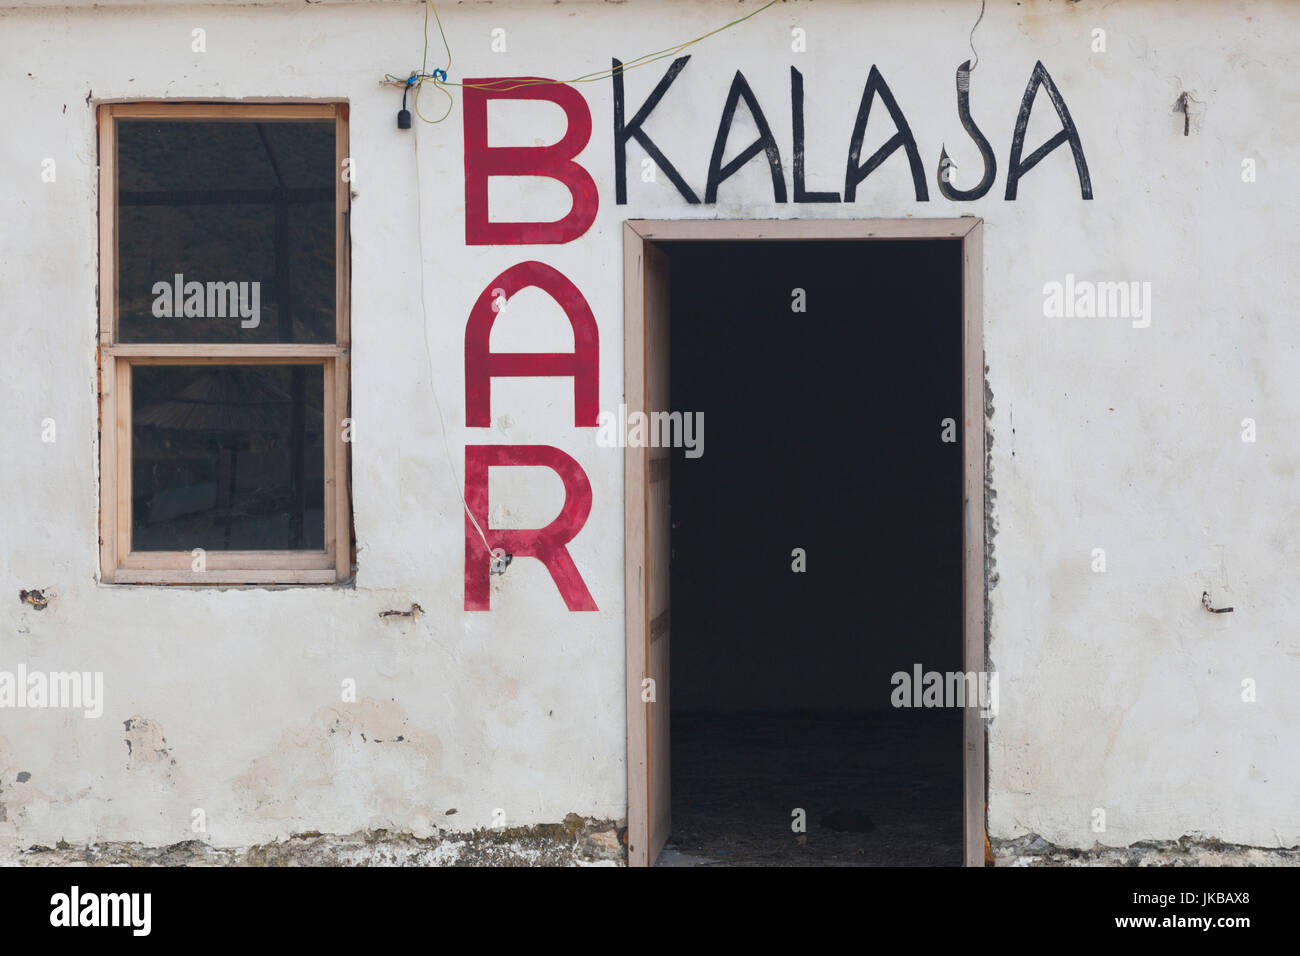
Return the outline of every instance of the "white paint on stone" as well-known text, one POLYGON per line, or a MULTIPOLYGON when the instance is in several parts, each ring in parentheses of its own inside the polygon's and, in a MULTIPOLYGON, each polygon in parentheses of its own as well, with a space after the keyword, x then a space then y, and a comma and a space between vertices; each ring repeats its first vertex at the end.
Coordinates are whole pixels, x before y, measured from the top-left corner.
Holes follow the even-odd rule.
MULTIPOLYGON (((842 191, 847 144, 869 66, 878 65, 913 127, 932 199, 918 204, 901 152, 864 181, 854 205, 777 205, 761 159, 724 184, 716 206, 688 206, 664 176, 642 183, 640 147, 628 147, 628 205, 615 206, 609 81, 579 86, 593 112, 593 140, 579 159, 599 183, 600 215, 584 237, 565 246, 465 247, 460 109, 442 126, 395 129, 400 94, 377 80, 419 65, 421 8, 412 3, 181 5, 0 2, 0 255, 7 373, 0 380, 8 446, 0 476, 0 580, 9 588, 55 586, 59 595, 41 615, 5 600, 0 664, 105 672, 105 718, 87 721, 55 711, 0 711, 0 843, 9 848, 59 841, 186 841, 193 807, 204 807, 213 845, 244 846, 304 831, 490 826, 494 807, 518 825, 625 813, 621 454, 574 427, 570 380, 496 381, 490 429, 464 429, 463 338, 469 307, 500 271, 528 258, 554 265, 581 289, 600 323, 601 409, 616 409, 622 394, 622 220, 626 218, 984 216, 984 311, 997 499, 991 661, 1001 676, 1001 713, 990 725, 990 830, 996 838, 1035 832, 1058 846, 1120 845, 1192 834, 1256 846, 1298 845, 1300 684, 1297 466, 1297 202, 1284 171, 1296 164, 1300 100, 1292 92, 1300 9, 1290 4, 992 2, 977 34, 971 110, 996 152, 1000 172, 989 195, 968 205, 939 199, 933 176, 942 143, 965 176, 980 162, 954 111, 953 70, 966 56, 974 6, 900 2, 783 4, 702 45, 646 128, 701 197, 717 119, 733 72, 743 70, 773 127, 791 186, 790 64, 805 75, 808 189, 842 191), (98 584, 95 365, 97 247, 94 102, 157 99, 348 99, 357 176, 352 228, 354 491, 360 567, 355 587, 278 589, 108 587, 98 584), (570 614, 540 563, 521 559, 493 583, 493 612, 463 611, 461 481, 465 443, 554 444, 580 461, 594 487, 592 516, 569 548, 601 610, 570 614), (1067 101, 1084 146, 1097 198, 1085 203, 1065 147, 1024 176, 1016 202, 1003 200, 1013 122, 1032 67, 1041 58, 1067 101), (1123 319, 1045 319, 1042 286, 1065 277, 1152 283, 1154 322, 1142 330, 1123 319), (162 728, 177 763, 167 785, 128 766, 121 722, 138 716, 162 728), (436 765, 359 741, 369 720, 439 744, 436 765), (1189 137, 1169 108, 1183 89, 1206 105, 1189 137), (350 713, 346 744, 332 743, 322 712, 377 707, 350 713), (382 624, 377 613, 419 602, 418 621, 382 624), (311 800, 257 808, 255 796, 297 793, 311 800), (442 404, 453 461, 444 455, 431 386, 442 404), (1199 604, 1205 588, 1236 611, 1210 615, 1199 604), (1241 443, 1237 425, 1247 415, 1258 421, 1258 442, 1241 443), (790 54, 791 27, 806 28, 810 53, 790 54), (338 703, 342 679, 357 680, 359 704, 338 703), (59 442, 42 444, 39 422, 57 420, 59 442), (208 52, 192 53, 190 30, 202 23, 208 52), (1257 679, 1258 702, 1240 701, 1242 678, 1257 679), (1106 833, 1090 831, 1092 808, 1107 809, 1106 833), (1244 156, 1257 160, 1257 183, 1240 181, 1244 156), (1107 29, 1108 53, 1090 51, 1096 26, 1107 29), (57 183, 41 182, 43 158, 58 161, 57 183), (1104 576, 1089 570, 1096 546, 1109 556, 1104 576)), ((441 11, 455 55, 455 76, 579 75, 710 30, 753 4, 630 2, 450 4, 441 11), (485 37, 508 22, 509 54, 491 54, 485 37)), ((572 335, 543 302, 520 295, 492 336, 498 348, 567 348, 572 335)), ((493 475, 493 507, 509 525, 545 522, 559 507, 554 482, 493 475)), ((494 182, 494 210, 558 215, 556 189, 494 182)), ((558 110, 514 111, 501 141, 552 142, 562 133, 558 110)), ((664 61, 627 74, 629 116, 663 75, 664 61)), ((1025 153, 1058 129, 1040 93, 1025 153)), ((891 132, 877 103, 863 158, 891 132)), ((753 137, 742 106, 728 156, 753 137)))

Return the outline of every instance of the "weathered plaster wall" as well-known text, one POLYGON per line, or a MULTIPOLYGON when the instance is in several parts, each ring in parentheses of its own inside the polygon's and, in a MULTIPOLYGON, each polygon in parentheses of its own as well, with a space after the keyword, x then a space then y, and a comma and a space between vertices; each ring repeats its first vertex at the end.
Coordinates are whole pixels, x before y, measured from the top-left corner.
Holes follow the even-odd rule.
MULTIPOLYGON (((992 2, 977 32, 971 107, 999 162, 993 190, 974 203, 947 202, 934 186, 941 144, 957 163, 959 186, 978 180, 979 157, 956 116, 953 87, 977 3, 785 3, 701 45, 645 128, 701 196, 722 105, 735 70, 743 71, 772 127, 791 188, 790 65, 805 79, 808 189, 842 191, 848 143, 869 69, 879 67, 919 144, 930 200, 919 203, 901 151, 864 181, 854 204, 778 204, 762 157, 722 184, 716 205, 688 205, 663 175, 643 183, 640 147, 628 147, 628 204, 614 204, 611 83, 582 84, 594 135, 579 160, 599 185, 599 215, 582 238, 562 246, 466 247, 461 116, 403 133, 394 127, 399 94, 376 81, 419 65, 421 10, 405 3, 0 10, 0 281, 8 374, 0 378, 0 414, 11 443, 0 473, 0 582, 56 592, 46 611, 5 599, 0 667, 105 672, 105 712, 97 721, 57 710, 0 710, 0 842, 8 849, 60 841, 188 841, 193 811, 202 807, 213 847, 243 847, 306 831, 341 834, 384 828, 418 837, 491 826, 497 808, 510 826, 625 813, 621 455, 573 426, 573 385, 568 379, 496 381, 490 429, 465 429, 464 324, 473 302, 503 269, 530 258, 553 265, 578 286, 600 322, 600 408, 615 409, 622 393, 622 219, 984 216, 986 352, 993 406, 997 586, 991 594, 991 663, 1001 674, 1001 713, 990 726, 990 832, 1005 839, 1033 832, 1064 847, 1199 835, 1257 847, 1300 844, 1296 622, 1296 443, 1295 205, 1286 172, 1296 160, 1300 97, 1292 66, 1300 9, 1277 3, 992 2), (107 587, 97 584, 95 102, 153 98, 345 98, 352 104, 354 492, 360 567, 354 587, 214 590, 107 587), (491 613, 464 612, 460 484, 466 443, 552 444, 578 459, 593 485, 593 512, 569 549, 600 610, 570 614, 540 563, 521 560, 494 581, 491 613), (1085 202, 1066 147, 1024 175, 1016 201, 1004 200, 1011 132, 1036 60, 1048 68, 1078 126, 1096 198, 1085 202), (1070 273, 1087 280, 1151 282, 1152 320, 1045 318, 1042 286, 1070 273), (1172 106, 1182 90, 1194 94, 1189 136, 1172 106), (417 622, 377 616, 416 601, 427 611, 417 622), (1205 590, 1235 613, 1210 616, 1199 605, 1205 590), (361 701, 340 703, 340 681, 352 678, 361 701), (1244 417, 1258 421, 1258 442, 1240 441, 1244 417), (1242 703, 1242 679, 1258 681, 1258 702, 1242 703), (791 52, 794 26, 807 30, 807 53, 791 52), (207 53, 191 52, 193 28, 207 30, 207 53), (1107 53, 1092 52, 1092 29, 1107 31, 1107 53), (57 182, 41 182, 44 158, 57 160, 57 182), (1093 548, 1106 549, 1107 572, 1092 572, 1093 548), (44 418, 57 421, 57 442, 41 442, 44 418), (1256 160, 1258 182, 1241 181, 1245 157, 1256 160), (1093 831, 1093 808, 1106 809, 1106 831, 1093 831)), ((752 4, 444 4, 454 77, 576 76, 713 29, 752 4), (507 53, 489 49, 495 27, 506 28, 507 53)), ((514 298, 492 334, 498 349, 568 350, 573 336, 556 305, 534 289, 514 298)), ((553 474, 493 472, 493 524, 537 528, 559 512, 563 489, 553 474)), ((559 139, 564 115, 549 104, 491 104, 492 145, 538 145, 559 139)), ((495 181, 490 195, 496 217, 552 219, 568 209, 568 194, 554 182, 495 181)), ((666 60, 627 75, 628 114, 639 107, 667 68, 666 60)), ((1026 135, 1026 155, 1060 127, 1041 92, 1026 135)), ((862 158, 894 132, 877 103, 862 158)), ((755 137, 742 105, 727 157, 755 137)), ((845 453, 870 454, 869 438, 848 430, 845 453)))

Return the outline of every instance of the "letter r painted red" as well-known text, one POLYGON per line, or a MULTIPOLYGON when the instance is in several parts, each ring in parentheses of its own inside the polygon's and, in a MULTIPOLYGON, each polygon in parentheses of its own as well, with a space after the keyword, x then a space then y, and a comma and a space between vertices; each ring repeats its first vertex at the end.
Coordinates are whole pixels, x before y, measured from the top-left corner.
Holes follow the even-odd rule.
POLYGON ((501 548, 515 557, 535 557, 546 567, 570 611, 594 611, 598 609, 566 547, 583 527, 592 507, 592 494, 589 480, 578 462, 559 448, 541 445, 467 445, 465 449, 465 499, 469 510, 465 518, 465 610, 470 611, 490 611, 489 552, 470 518, 472 513, 492 549, 501 548), (558 516, 546 527, 538 529, 493 529, 488 526, 488 474, 490 468, 507 466, 548 467, 560 477, 565 489, 565 501, 558 516))

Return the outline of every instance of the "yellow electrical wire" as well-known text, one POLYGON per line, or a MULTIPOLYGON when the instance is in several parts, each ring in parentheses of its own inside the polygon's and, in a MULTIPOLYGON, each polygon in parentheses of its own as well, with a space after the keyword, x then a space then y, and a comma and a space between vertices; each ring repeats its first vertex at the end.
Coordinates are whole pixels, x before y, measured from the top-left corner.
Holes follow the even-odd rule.
POLYGON ((549 85, 565 85, 598 81, 674 55, 691 46, 741 23, 766 10, 782 0, 772 0, 748 14, 704 34, 669 48, 640 56, 626 62, 615 68, 603 69, 568 80, 529 79, 506 87, 495 83, 479 84, 454 82, 444 78, 451 65, 451 52, 434 0, 425 0, 425 50, 421 72, 405 79, 386 73, 387 80, 415 87, 415 112, 425 123, 436 124, 445 120, 454 106, 454 99, 446 87, 456 87, 497 92, 506 92, 526 87, 549 85), (447 54, 446 69, 427 74, 428 32, 428 12, 432 9, 447 54), (426 81, 430 82, 449 98, 448 109, 436 120, 429 120, 421 114, 418 107, 419 90, 426 81), (437 76, 440 71, 444 77, 437 76))
POLYGON ((448 99, 448 106, 442 115, 436 120, 430 120, 421 113, 419 107, 420 86, 424 85, 420 82, 415 83, 415 92, 413 102, 413 108, 416 115, 423 121, 432 125, 439 123, 446 119, 450 114, 454 106, 454 100, 450 92, 441 85, 435 77, 434 84, 448 99))

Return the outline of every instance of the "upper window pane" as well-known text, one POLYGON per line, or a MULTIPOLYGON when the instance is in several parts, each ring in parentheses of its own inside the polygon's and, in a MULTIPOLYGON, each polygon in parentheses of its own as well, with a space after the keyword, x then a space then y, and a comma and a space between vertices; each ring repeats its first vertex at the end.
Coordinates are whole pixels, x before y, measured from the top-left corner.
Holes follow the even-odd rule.
POLYGON ((335 341, 335 125, 333 121, 167 121, 118 119, 118 157, 118 341, 126 343, 329 343, 335 341))

